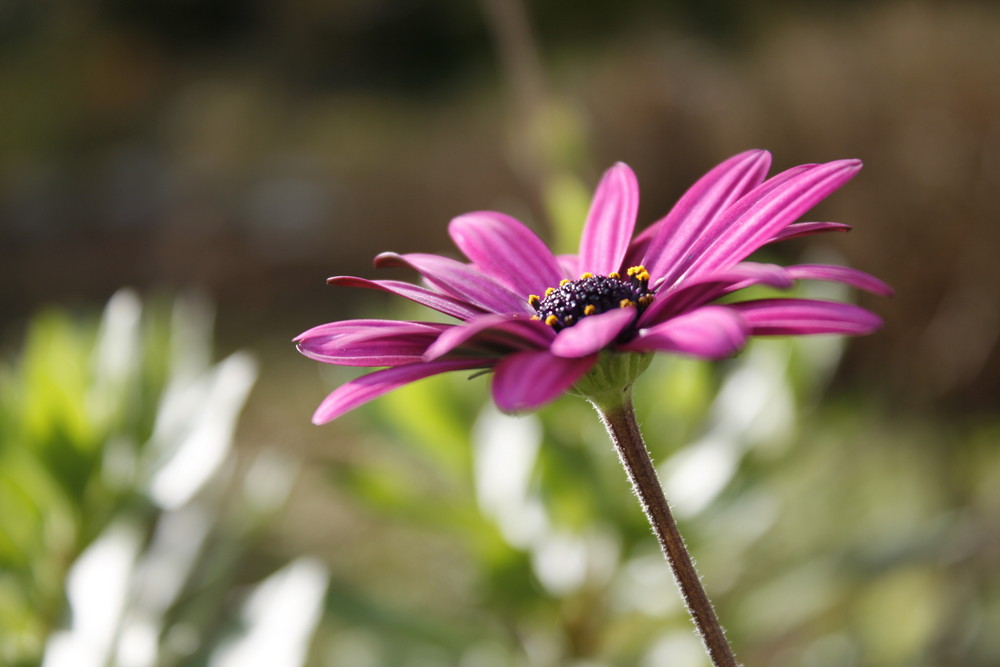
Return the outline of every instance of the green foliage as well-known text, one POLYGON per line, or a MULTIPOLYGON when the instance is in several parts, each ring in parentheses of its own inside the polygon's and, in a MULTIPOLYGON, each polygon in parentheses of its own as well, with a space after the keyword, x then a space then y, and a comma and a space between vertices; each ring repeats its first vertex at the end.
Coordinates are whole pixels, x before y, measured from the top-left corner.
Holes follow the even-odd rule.
MULTIPOLYGON (((123 651, 130 651, 129 664, 200 664, 239 649, 237 638, 253 625, 252 611, 233 609, 232 589, 249 584, 239 568, 251 543, 272 518, 283 495, 274 488, 275 470, 270 471, 271 489, 255 489, 253 498, 233 492, 232 484, 248 478, 232 475, 230 451, 235 420, 255 379, 255 363, 244 354, 236 354, 216 365, 211 364, 211 316, 204 304, 191 299, 155 305, 145 311, 136 295, 123 290, 113 297, 99 322, 51 310, 29 322, 21 353, 0 370, 0 652, 0 664, 16 665, 49 664, 112 664, 123 651)), ((274 575, 288 584, 293 576, 322 584, 323 571, 303 561, 274 575)))
POLYGON ((95 352, 97 332, 93 323, 77 323, 63 313, 50 312, 35 318, 26 334, 23 353, 13 366, 4 367, 0 380, 0 499, 5 519, 0 526, 0 567, 5 573, 0 603, 6 622, 2 626, 13 629, 0 649, 4 658, 14 663, 25 662, 40 650, 47 635, 58 622, 63 608, 63 584, 67 569, 80 552, 107 524, 111 508, 120 500, 121 490, 112 488, 102 471, 105 457, 111 455, 111 443, 140 442, 150 434, 125 426, 136 410, 128 391, 120 392, 120 401, 113 402, 111 383, 128 383, 128 378, 110 377, 110 369, 99 367, 95 352))

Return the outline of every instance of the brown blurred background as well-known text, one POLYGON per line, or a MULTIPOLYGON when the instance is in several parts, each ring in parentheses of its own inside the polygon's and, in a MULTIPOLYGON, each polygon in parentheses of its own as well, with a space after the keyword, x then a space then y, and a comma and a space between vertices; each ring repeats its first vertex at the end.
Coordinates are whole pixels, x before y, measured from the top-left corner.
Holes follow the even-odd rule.
MULTIPOLYGON (((373 275, 369 259, 380 250, 447 252, 446 221, 470 209, 501 208, 545 230, 544 171, 556 163, 592 187, 603 168, 620 159, 636 168, 642 188, 642 223, 662 214, 695 177, 726 156, 753 146, 773 150, 776 166, 860 156, 867 168, 814 215, 855 225, 853 233, 789 243, 789 258, 813 247, 838 251, 849 264, 876 273, 898 289, 895 299, 866 302, 887 318, 885 331, 853 344, 840 381, 863 387, 890 409, 939 409, 952 415, 994 410, 998 398, 1000 251, 1000 4, 993 2, 830 2, 810 4, 631 0, 530 3, 526 25, 504 33, 504 3, 415 0, 266 1, 262 0, 2 0, 0 10, 0 325, 7 346, 16 345, 25 317, 45 304, 95 308, 124 284, 148 293, 199 287, 217 301, 224 348, 251 347, 265 358, 261 392, 269 396, 268 377, 314 382, 313 365, 296 358, 287 340, 315 323, 345 316, 357 294, 324 286, 327 274, 373 275)), ((313 406, 296 404, 271 411, 297 429, 313 406)))

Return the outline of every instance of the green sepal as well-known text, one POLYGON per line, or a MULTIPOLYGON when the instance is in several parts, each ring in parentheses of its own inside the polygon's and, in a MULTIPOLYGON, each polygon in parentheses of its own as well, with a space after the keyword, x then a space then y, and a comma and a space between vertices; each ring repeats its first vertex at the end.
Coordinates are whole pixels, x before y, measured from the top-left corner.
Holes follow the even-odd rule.
POLYGON ((612 409, 622 405, 629 397, 633 383, 649 366, 653 355, 649 353, 618 352, 606 350, 600 353, 598 361, 592 369, 573 385, 569 392, 582 397, 604 410, 612 409))

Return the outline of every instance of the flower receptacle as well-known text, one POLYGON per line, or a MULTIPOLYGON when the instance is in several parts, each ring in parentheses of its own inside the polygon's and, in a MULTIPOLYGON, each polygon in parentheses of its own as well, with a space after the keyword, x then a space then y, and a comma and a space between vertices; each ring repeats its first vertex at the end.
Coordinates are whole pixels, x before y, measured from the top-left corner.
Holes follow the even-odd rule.
POLYGON ((573 386, 570 392, 586 399, 602 410, 610 410, 620 406, 629 396, 633 383, 649 366, 653 357, 652 353, 625 353, 604 350, 600 353, 597 363, 579 380, 573 386))

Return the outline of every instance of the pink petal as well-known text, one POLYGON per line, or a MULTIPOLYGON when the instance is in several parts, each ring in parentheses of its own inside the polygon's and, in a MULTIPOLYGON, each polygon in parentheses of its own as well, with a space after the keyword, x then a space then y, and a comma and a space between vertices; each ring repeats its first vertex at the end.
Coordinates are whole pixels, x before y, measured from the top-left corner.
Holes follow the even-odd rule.
POLYGON ((631 169, 623 163, 619 162, 605 173, 595 193, 581 239, 580 250, 580 267, 583 271, 601 275, 619 271, 629 245, 635 224, 639 200, 638 182, 631 169))
POLYGON ((635 320, 637 313, 635 308, 621 308, 607 312, 584 317, 574 325, 563 329, 558 333, 550 348, 551 353, 559 357, 574 358, 583 357, 597 352, 614 341, 630 323, 635 320))
POLYGON ((670 288, 670 290, 680 290, 690 286, 709 283, 724 283, 730 287, 728 291, 732 291, 756 284, 763 284, 780 289, 787 289, 793 287, 793 280, 787 275, 786 268, 775 264, 744 261, 724 270, 701 274, 696 278, 684 280, 670 288))
POLYGON ((380 370, 364 375, 341 386, 328 395, 315 412, 312 421, 317 425, 329 422, 349 411, 390 391, 420 379, 449 371, 489 367, 489 362, 478 360, 445 360, 426 363, 417 363, 380 370))
POLYGON ((776 242, 810 235, 830 231, 839 231, 843 232, 850 231, 851 227, 843 223, 831 222, 803 222, 789 225, 780 231, 767 242, 769 243, 776 242))
POLYGON ((750 331, 748 323, 737 313, 723 306, 706 306, 689 312, 647 329, 640 330, 639 335, 619 349, 642 352, 661 351, 672 352, 707 359, 721 359, 731 356, 743 348, 750 331))
POLYGON ((726 294, 754 285, 762 284, 777 289, 789 289, 795 284, 787 274, 785 268, 777 265, 751 262, 741 262, 728 270, 703 275, 694 280, 682 282, 674 289, 659 293, 651 305, 644 311, 639 321, 639 327, 653 326, 670 318, 715 300, 726 294))
POLYGON ((761 284, 778 289, 790 289, 793 285, 793 279, 787 275, 787 268, 774 264, 745 261, 739 263, 719 274, 705 274, 704 277, 714 281, 723 278, 733 282, 726 292, 735 291, 749 286, 761 284))
POLYGON ((333 285, 373 289, 393 293, 461 320, 467 320, 483 313, 482 309, 450 296, 406 282, 386 280, 370 280, 349 276, 337 276, 328 278, 327 283, 333 285))
POLYGON ((744 259, 828 195, 851 179, 862 168, 859 160, 841 160, 794 172, 791 177, 783 178, 776 187, 765 184, 733 205, 720 220, 716 229, 707 230, 703 241, 694 251, 696 258, 687 270, 686 276, 724 269, 744 259))
POLYGON ((785 267, 786 274, 794 280, 818 280, 840 282, 869 292, 886 296, 891 296, 895 292, 889 285, 872 275, 856 269, 841 266, 804 264, 785 267))
POLYGON ((531 294, 542 295, 547 287, 557 286, 562 277, 561 269, 551 251, 532 231, 512 217, 499 213, 484 211, 466 214, 453 219, 449 226, 449 232, 454 242, 470 260, 498 282, 517 294, 526 297, 531 294))
POLYGON ((572 280, 578 279, 583 272, 580 267, 580 260, 578 255, 574 254, 563 254, 557 256, 557 260, 560 266, 564 278, 572 280))
POLYGON ((403 255, 387 252, 376 256, 375 263, 376 267, 401 266, 412 268, 420 273, 428 282, 461 300, 489 311, 508 314, 531 312, 526 299, 527 295, 519 296, 500 285, 474 267, 451 259, 430 254, 412 253, 403 255))
POLYGON ((303 355, 314 360, 335 365, 380 367, 385 366, 395 366, 422 361, 424 352, 449 325, 426 326, 419 323, 398 322, 396 327, 376 327, 358 331, 304 335, 297 346, 303 355))
POLYGON ((512 319, 506 315, 483 315, 462 325, 451 327, 442 333, 433 344, 428 347, 423 357, 425 361, 431 361, 451 352, 462 346, 472 346, 480 349, 484 352, 492 351, 497 354, 513 349, 536 348, 547 348, 554 337, 552 329, 537 321, 528 319, 512 319))
POLYGON ((399 327, 403 323, 426 329, 430 329, 443 326, 437 323, 421 322, 409 322, 397 320, 367 319, 355 319, 353 320, 343 320, 322 324, 312 328, 294 338, 292 342, 298 342, 314 336, 329 336, 350 334, 375 329, 387 329, 399 327))
POLYGON ((637 244, 649 243, 643 253, 641 262, 655 279, 666 274, 686 253, 705 228, 739 198, 764 181, 772 158, 766 150, 750 150, 734 156, 719 164, 698 180, 680 199, 667 216, 655 223, 636 239, 637 244))
POLYGON ((862 335, 876 330, 882 326, 881 318, 867 310, 851 304, 805 299, 767 299, 726 305, 738 312, 751 324, 753 335, 792 335, 833 333, 837 334, 862 335))
POLYGON ((690 237, 690 241, 677 252, 672 253, 672 259, 668 260, 650 256, 647 260, 657 269, 657 273, 653 276, 655 281, 669 285, 675 284, 695 262, 718 238, 732 223, 735 216, 746 209, 753 202, 778 188, 783 184, 798 175, 813 169, 817 165, 799 165, 783 172, 761 183, 719 212, 700 227, 697 235, 690 237))
POLYGON ((494 400, 498 407, 505 412, 514 412, 535 409, 557 398, 575 384, 596 362, 597 355, 578 358, 564 358, 554 356, 547 351, 528 351, 513 354, 504 358, 496 364, 492 388, 494 400))

